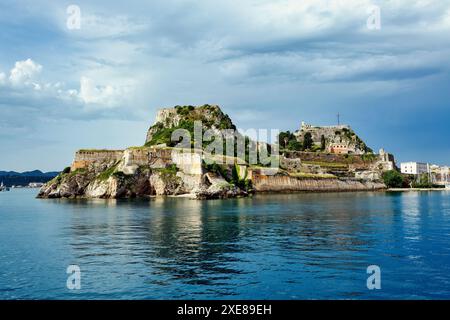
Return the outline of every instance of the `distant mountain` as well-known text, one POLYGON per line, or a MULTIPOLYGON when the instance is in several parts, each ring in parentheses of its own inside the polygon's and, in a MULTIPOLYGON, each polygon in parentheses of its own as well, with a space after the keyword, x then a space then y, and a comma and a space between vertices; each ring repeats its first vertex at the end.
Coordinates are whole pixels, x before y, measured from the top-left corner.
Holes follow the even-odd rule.
POLYGON ((25 186, 32 182, 40 182, 45 183, 57 176, 60 172, 43 172, 39 170, 32 170, 34 171, 21 172, 23 173, 12 171, 0 171, 0 182, 3 182, 5 186, 10 186, 14 185, 19 186, 25 186))

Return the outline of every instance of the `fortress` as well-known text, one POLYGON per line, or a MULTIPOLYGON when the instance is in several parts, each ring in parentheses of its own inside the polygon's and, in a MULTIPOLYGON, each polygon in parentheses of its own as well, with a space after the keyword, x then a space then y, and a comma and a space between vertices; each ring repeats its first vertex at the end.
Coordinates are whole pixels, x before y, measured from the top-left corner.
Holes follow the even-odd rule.
POLYGON ((223 198, 245 196, 255 192, 330 191, 380 190, 386 188, 381 178, 383 172, 395 168, 394 157, 383 150, 375 155, 348 125, 328 126, 313 126, 303 122, 292 138, 302 142, 309 132, 314 147, 301 151, 285 149, 281 154, 270 154, 279 160, 276 168, 250 163, 238 155, 226 157, 227 161, 223 162, 224 155, 210 154, 205 145, 195 149, 183 149, 170 145, 172 132, 180 127, 190 132, 194 127, 194 121, 201 121, 208 128, 216 130, 232 130, 236 128, 229 117, 217 106, 205 105, 197 107, 189 106, 179 106, 162 109, 157 114, 156 121, 148 130, 144 145, 120 150, 90 150, 84 149, 77 151, 71 165, 41 188, 38 198, 124 198, 162 196, 185 196, 197 199, 223 198))
POLYGON ((302 142, 306 134, 309 133, 316 148, 322 148, 322 144, 325 143, 325 147, 322 151, 330 153, 343 154, 360 154, 370 153, 372 150, 366 146, 366 145, 354 132, 349 125, 321 126, 313 126, 302 121, 300 129, 294 133, 298 141, 302 142))

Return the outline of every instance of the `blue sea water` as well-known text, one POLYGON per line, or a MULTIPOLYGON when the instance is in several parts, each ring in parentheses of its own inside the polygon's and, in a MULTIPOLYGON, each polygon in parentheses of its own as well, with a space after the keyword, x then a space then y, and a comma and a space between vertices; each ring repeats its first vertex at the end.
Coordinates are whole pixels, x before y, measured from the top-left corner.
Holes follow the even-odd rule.
POLYGON ((146 200, 43 200, 34 198, 37 190, 18 189, 0 194, 0 299, 312 299, 450 299, 450 192, 370 193, 351 193, 258 195, 252 198, 204 201, 169 198, 146 200), (78 265, 81 270, 81 290, 69 290, 66 286, 68 265, 78 265), (368 265, 378 265, 381 271, 381 289, 369 290, 366 286, 368 265))

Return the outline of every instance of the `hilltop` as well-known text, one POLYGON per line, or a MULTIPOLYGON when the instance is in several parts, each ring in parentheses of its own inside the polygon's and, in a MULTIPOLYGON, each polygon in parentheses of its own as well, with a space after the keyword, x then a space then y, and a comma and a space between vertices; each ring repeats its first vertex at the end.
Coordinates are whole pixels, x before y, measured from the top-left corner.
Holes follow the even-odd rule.
POLYGON ((192 106, 176 106, 173 108, 165 108, 158 111, 156 117, 155 123, 149 128, 144 146, 150 146, 164 144, 167 146, 174 146, 175 142, 171 141, 171 134, 177 129, 185 129, 189 131, 192 138, 194 135, 194 121, 202 121, 203 129, 211 129, 222 130, 229 129, 236 130, 236 127, 231 120, 229 116, 223 113, 219 106, 206 104, 198 107, 192 106))
POLYGON ((367 146, 365 142, 359 137, 349 125, 321 126, 316 126, 302 122, 300 129, 292 133, 289 131, 280 133, 280 146, 286 150, 299 151, 307 151, 322 152, 338 154, 355 154, 359 155, 366 154, 372 154, 373 150, 367 146))

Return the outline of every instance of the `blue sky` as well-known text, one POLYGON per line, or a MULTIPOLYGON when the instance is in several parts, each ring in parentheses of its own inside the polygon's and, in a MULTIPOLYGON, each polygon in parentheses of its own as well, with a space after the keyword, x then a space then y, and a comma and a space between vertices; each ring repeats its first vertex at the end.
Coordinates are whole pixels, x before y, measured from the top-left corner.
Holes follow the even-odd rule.
POLYGON ((0 8, 0 170, 59 170, 70 164, 75 150, 82 148, 120 148, 143 144, 147 128, 154 120, 156 109, 181 104, 219 104, 240 128, 276 128, 282 130, 296 130, 302 121, 326 125, 335 123, 337 113, 374 149, 384 148, 395 155, 398 161, 426 161, 439 164, 450 164, 449 127, 450 111, 450 1, 402 0, 373 1, 357 0, 302 1, 298 0, 272 1, 259 0, 169 1, 15 1, 2 0, 0 8), (77 5, 81 12, 80 29, 68 29, 68 5, 77 5), (368 29, 367 23, 373 5, 380 7, 381 29, 368 29))

